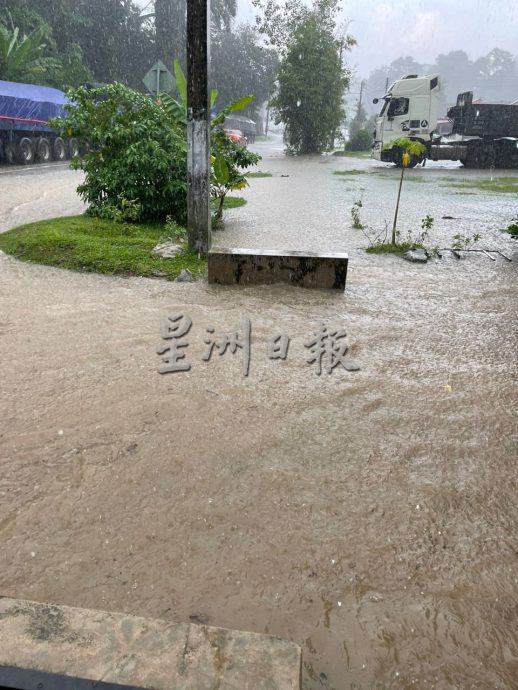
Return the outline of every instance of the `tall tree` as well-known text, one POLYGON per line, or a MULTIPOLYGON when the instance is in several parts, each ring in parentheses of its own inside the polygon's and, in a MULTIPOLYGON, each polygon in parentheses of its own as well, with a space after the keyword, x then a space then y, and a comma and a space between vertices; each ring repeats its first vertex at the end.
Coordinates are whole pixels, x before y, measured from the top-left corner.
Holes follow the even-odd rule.
POLYGON ((473 67, 475 75, 475 82, 476 92, 487 101, 510 100, 516 99, 516 95, 518 92, 518 62, 510 52, 497 48, 495 48, 487 55, 479 59, 474 63, 473 67))
POLYGON ((97 81, 107 82, 117 80, 138 87, 142 87, 141 81, 143 74, 153 58, 152 49, 152 37, 149 24, 142 19, 140 9, 133 0, 50 0, 0 0, 0 19, 10 10, 18 26, 26 33, 44 24, 49 30, 49 47, 55 57, 59 57, 65 65, 69 64, 71 75, 80 78, 85 75, 78 74, 78 59, 82 60, 97 81))
MULTIPOLYGON (((157 58, 162 60, 167 65, 172 64, 173 59, 177 58, 185 65, 186 43, 186 13, 187 7, 186 0, 154 0, 154 12, 144 16, 154 18, 156 45, 155 53, 157 58)), ((229 31, 237 10, 237 0, 211 0, 211 29, 214 34, 220 31, 229 31)))
POLYGON ((212 84, 218 91, 218 103, 225 104, 238 99, 247 94, 255 94, 255 100, 248 107, 244 114, 252 118, 257 118, 257 111, 268 98, 272 85, 278 61, 276 53, 272 50, 260 45, 257 31, 249 25, 241 25, 231 32, 217 32, 211 41, 211 66, 212 84))
POLYGON ((331 145, 332 136, 344 118, 343 94, 350 78, 341 62, 338 42, 331 32, 329 23, 324 21, 320 11, 312 11, 299 22, 288 42, 285 55, 280 64, 278 75, 278 89, 272 103, 276 113, 276 123, 285 122, 285 139, 289 152, 298 154, 305 153, 320 153, 331 145))

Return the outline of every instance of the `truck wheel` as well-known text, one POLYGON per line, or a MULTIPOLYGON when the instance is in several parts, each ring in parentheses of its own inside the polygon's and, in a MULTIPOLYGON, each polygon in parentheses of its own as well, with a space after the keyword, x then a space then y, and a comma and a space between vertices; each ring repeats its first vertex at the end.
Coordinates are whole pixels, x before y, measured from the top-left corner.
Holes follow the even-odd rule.
POLYGON ((69 153, 70 157, 73 158, 79 155, 79 147, 77 139, 73 138, 71 138, 68 143, 69 153))
POLYGON ((53 159, 56 161, 61 161, 65 160, 66 156, 66 151, 65 144, 62 138, 58 137, 53 141, 53 159))
POLYGON ((51 146, 49 140, 43 137, 38 140, 37 146, 36 153, 38 161, 45 163, 50 162, 52 158, 51 146))
POLYGON ((26 165, 33 163, 35 155, 33 141, 27 137, 23 137, 18 143, 16 153, 16 157, 17 161, 21 164, 26 165))

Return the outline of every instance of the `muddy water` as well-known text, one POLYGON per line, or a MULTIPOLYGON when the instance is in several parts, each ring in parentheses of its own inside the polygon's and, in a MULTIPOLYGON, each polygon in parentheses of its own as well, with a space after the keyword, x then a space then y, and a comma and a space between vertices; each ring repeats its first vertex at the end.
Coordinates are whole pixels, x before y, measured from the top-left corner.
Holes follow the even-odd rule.
MULTIPOLYGON (((394 166, 367 159, 356 159, 331 156, 293 158, 284 156, 281 141, 274 144, 267 142, 256 147, 264 157, 257 168, 271 173, 274 177, 250 179, 250 189, 238 193, 248 198, 247 206, 229 212, 225 231, 214 233, 213 242, 221 246, 249 246, 253 248, 270 247, 316 251, 341 249, 353 257, 355 265, 373 262, 363 250, 373 239, 385 237, 385 227, 390 240, 400 173, 394 166), (366 227, 364 231, 352 229, 351 209, 355 201, 362 201, 361 218, 366 227)), ((430 215, 435 219, 429 243, 441 247, 451 246, 453 235, 460 234, 470 236, 477 233, 481 235, 480 246, 502 249, 509 245, 508 237, 500 232, 518 213, 518 184, 516 194, 494 194, 482 192, 472 187, 454 186, 513 175, 513 171, 467 170, 455 162, 434 163, 429 161, 425 168, 418 166, 405 172, 397 227, 403 240, 410 231, 415 236, 420 230, 423 216, 430 215)), ((513 176, 518 181, 518 171, 513 176)))
POLYGON ((85 206, 75 192, 76 187, 83 180, 83 174, 78 171, 71 171, 67 163, 51 163, 26 166, 14 166, 0 165, 0 232, 25 223, 60 216, 73 215, 81 213, 85 210, 85 206))
MULTIPOLYGON (((518 604, 516 360, 517 305, 516 264, 477 256, 416 266, 391 257, 365 257, 347 216, 349 200, 331 212, 327 188, 341 189, 346 183, 332 176, 328 161, 303 161, 300 167, 273 156, 262 168, 291 176, 253 180, 249 204, 233 214, 230 227, 216 236, 218 242, 287 246, 299 236, 311 248, 340 239, 352 258, 345 294, 275 287, 240 289, 105 278, 25 265, 0 256, 0 354, 2 363, 0 512, 1 594, 277 634, 295 640, 304 648, 303 689, 513 689, 518 683, 518 604), (304 345, 319 318, 346 328, 350 355, 362 369, 315 376, 304 345), (192 371, 161 377, 156 372, 160 316, 185 310, 193 320, 186 356, 192 371), (250 377, 242 378, 239 354, 201 360, 206 326, 229 331, 244 314, 253 322, 250 377), (267 359, 265 337, 282 331, 292 337, 286 362, 267 359), (276 202, 285 204, 281 222, 268 215, 276 202), (264 222, 254 198, 255 191, 270 203, 264 206, 264 222), (290 184, 291 204, 286 201, 285 181, 290 184), (296 173, 302 175, 303 191, 295 183, 296 173)), ((507 218, 509 199, 480 196, 455 199, 493 242, 511 254, 514 244, 494 229, 507 218)), ((461 215, 446 191, 435 190, 417 214, 421 218, 435 202, 436 215, 461 215)), ((365 190, 365 209, 392 204, 379 186, 375 201, 365 190)), ((380 180, 391 193, 394 183, 380 180)))

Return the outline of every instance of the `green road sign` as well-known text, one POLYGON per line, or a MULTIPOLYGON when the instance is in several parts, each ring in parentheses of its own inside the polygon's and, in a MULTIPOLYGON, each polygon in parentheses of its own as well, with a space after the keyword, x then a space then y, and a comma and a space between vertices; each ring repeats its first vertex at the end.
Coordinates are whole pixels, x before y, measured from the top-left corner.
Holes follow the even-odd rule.
POLYGON ((175 84, 175 80, 172 74, 162 62, 158 61, 148 72, 143 79, 143 82, 150 93, 156 96, 159 92, 166 93, 170 93, 174 88, 175 84))

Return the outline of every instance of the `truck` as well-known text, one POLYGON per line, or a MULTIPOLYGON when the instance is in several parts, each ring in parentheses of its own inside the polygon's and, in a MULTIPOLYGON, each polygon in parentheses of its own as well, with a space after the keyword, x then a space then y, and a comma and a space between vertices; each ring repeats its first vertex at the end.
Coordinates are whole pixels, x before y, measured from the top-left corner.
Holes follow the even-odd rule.
POLYGON ((79 148, 77 140, 73 138, 68 139, 60 137, 49 124, 50 119, 56 117, 66 117, 65 105, 67 101, 65 94, 60 90, 48 87, 0 80, 0 160, 9 164, 17 163, 25 165, 35 162, 61 161, 79 154, 79 148))
MULTIPOLYGON (((382 99, 384 103, 377 118, 371 157, 381 161, 394 163, 401 168, 403 149, 390 143, 403 137, 421 142, 425 148, 424 154, 411 156, 410 168, 429 159, 435 161, 444 160, 460 161, 466 168, 518 168, 518 104, 482 103, 473 101, 473 91, 467 91, 458 95, 456 105, 448 109, 446 119, 439 117, 441 78, 438 74, 419 76, 414 74, 405 76, 394 82, 382 99)), ((379 99, 375 98, 373 102, 378 103, 379 99)))

